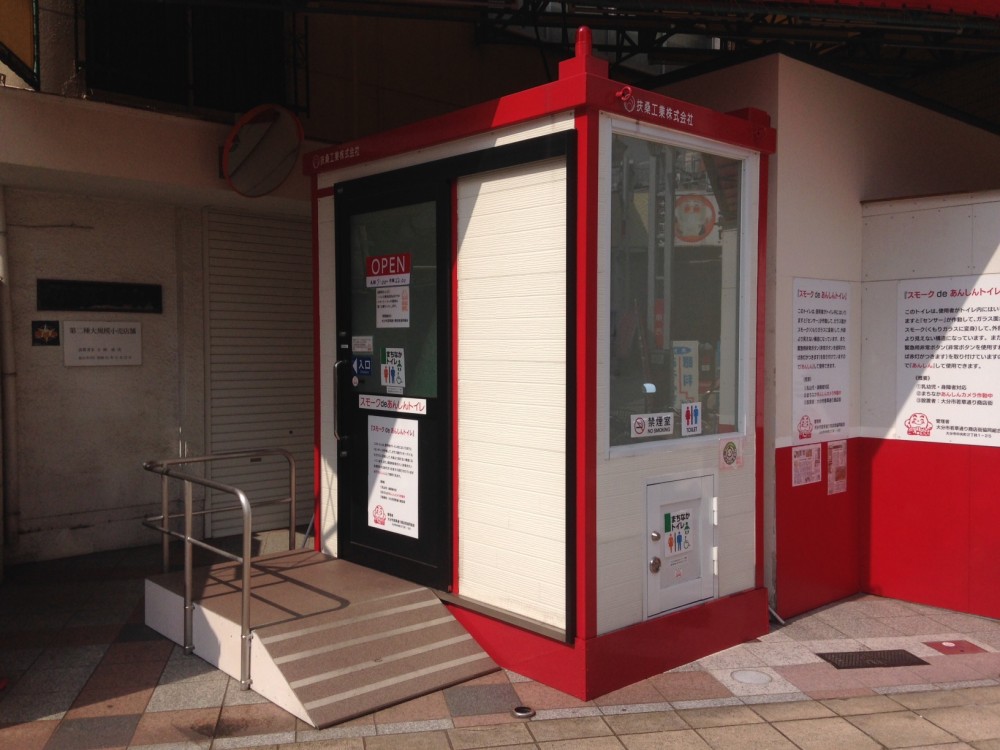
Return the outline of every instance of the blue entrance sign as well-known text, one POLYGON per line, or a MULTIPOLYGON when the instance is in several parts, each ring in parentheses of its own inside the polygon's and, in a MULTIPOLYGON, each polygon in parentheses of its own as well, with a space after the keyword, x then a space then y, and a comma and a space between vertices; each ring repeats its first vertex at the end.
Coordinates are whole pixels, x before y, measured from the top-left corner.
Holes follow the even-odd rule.
POLYGON ((372 376, 372 356, 354 356, 352 359, 352 370, 355 375, 361 377, 372 376))

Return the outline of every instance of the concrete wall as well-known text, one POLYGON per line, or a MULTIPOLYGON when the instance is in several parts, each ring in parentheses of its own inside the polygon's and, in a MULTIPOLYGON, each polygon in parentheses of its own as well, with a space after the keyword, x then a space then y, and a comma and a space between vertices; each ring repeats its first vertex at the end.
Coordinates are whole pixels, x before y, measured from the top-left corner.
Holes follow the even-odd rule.
POLYGON ((861 387, 863 349, 862 268, 862 201, 996 188, 1000 171, 1000 137, 787 57, 773 56, 670 86, 668 94, 726 111, 751 106, 770 112, 778 134, 776 155, 772 157, 768 223, 768 288, 766 362, 767 366, 765 444, 765 478, 767 577, 779 614, 790 615, 852 593, 861 585, 860 562, 872 542, 860 530, 865 465, 853 439, 849 446, 848 491, 828 496, 825 483, 791 487, 793 286, 796 277, 849 282, 852 300, 848 355, 852 370, 849 409, 851 438, 863 435, 861 387), (825 533, 814 533, 820 523, 825 533))
POLYGON ((335 142, 343 142, 415 122, 545 83, 554 78, 559 57, 547 55, 532 45, 487 44, 477 41, 474 25, 468 24, 315 14, 309 18, 311 98, 309 115, 303 120, 310 137, 335 142))
POLYGON ((8 518, 5 555, 10 562, 57 557, 155 542, 155 534, 141 527, 139 518, 158 511, 159 479, 141 470, 142 461, 204 451, 204 290, 203 224, 205 212, 217 207, 260 215, 308 215, 308 180, 296 173, 272 196, 251 200, 236 195, 219 175, 218 152, 228 129, 219 125, 25 91, 0 89, 4 136, 0 141, 0 184, 6 209, 8 264, 6 279, 12 295, 17 417, 16 488, 8 487, 4 505, 21 513, 8 518), (37 320, 110 320, 142 323, 142 365, 67 368, 62 347, 32 347, 31 322, 37 320), (158 284, 163 288, 163 314, 103 313, 37 310, 35 281, 40 278, 158 284))
POLYGON ((200 270, 200 211, 172 206, 10 188, 6 190, 9 252, 8 279, 13 295, 14 350, 17 363, 18 448, 17 455, 21 512, 15 557, 37 559, 150 542, 150 533, 139 526, 138 517, 157 512, 158 480, 140 469, 145 459, 178 456, 179 444, 196 455, 203 452, 201 322, 202 295, 197 272, 189 280, 180 270, 185 263, 200 270), (163 314, 37 311, 36 280, 41 278, 135 282, 162 285, 163 314), (63 365, 67 319, 141 323, 142 364, 133 366, 70 367, 63 365), (63 347, 32 346, 31 321, 54 320, 63 322, 63 347))

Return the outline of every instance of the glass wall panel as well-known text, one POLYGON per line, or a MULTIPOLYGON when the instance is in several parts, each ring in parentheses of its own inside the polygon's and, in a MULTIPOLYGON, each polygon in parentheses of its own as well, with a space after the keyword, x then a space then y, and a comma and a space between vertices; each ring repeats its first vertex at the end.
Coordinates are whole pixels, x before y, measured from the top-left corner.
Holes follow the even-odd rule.
POLYGON ((741 160, 615 133, 612 143, 610 306, 611 322, 610 380, 610 445, 616 446, 729 432, 738 430, 739 253, 741 189, 743 172, 741 160))

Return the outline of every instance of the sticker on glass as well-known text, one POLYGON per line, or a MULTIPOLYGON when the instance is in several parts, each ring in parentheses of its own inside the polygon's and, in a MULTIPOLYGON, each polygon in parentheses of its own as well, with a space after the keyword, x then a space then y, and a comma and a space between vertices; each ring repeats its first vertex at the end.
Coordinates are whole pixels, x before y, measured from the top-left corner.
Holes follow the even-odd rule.
POLYGON ((681 404, 681 434, 685 436, 698 435, 702 434, 702 406, 700 401, 681 404))
POLYGON ((661 413, 639 414, 631 415, 630 434, 631 438, 641 438, 664 435, 672 435, 674 431, 674 414, 670 411, 661 413))
POLYGON ((381 385, 391 389, 405 387, 406 382, 405 373, 405 360, 403 348, 387 348, 382 349, 380 366, 381 370, 380 379, 381 385))
POLYGON ((408 328, 410 324, 410 300, 409 287, 376 288, 376 328, 408 328))

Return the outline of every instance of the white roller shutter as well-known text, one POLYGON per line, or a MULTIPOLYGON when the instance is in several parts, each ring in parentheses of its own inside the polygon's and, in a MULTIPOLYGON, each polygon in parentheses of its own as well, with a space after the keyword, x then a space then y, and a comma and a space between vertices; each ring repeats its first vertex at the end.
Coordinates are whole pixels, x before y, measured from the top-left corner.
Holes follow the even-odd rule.
MULTIPOLYGON (((207 366, 206 431, 209 454, 245 449, 282 448, 294 454, 297 474, 296 511, 298 524, 308 523, 313 509, 313 329, 311 227, 308 219, 262 217, 209 212, 206 219, 206 360, 207 366)), ((252 502, 288 496, 287 463, 282 457, 211 464, 210 478, 242 489, 252 502)), ((241 515, 227 512, 213 515, 207 522, 206 534, 212 538, 241 532, 241 515)), ((254 530, 281 528, 287 524, 287 507, 275 506, 254 512, 254 530)), ((233 497, 214 493, 209 504, 230 504, 233 497)))

